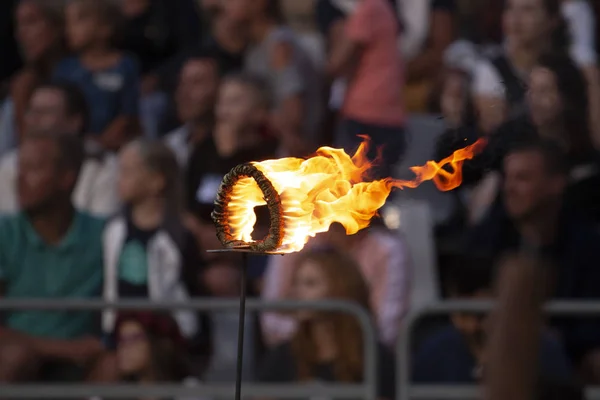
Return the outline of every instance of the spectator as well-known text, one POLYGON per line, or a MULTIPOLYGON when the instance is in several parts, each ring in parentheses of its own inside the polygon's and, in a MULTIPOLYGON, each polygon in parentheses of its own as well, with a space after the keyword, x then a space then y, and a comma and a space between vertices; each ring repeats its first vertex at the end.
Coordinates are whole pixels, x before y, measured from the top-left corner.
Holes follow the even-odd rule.
MULTIPOLYGON (((507 252, 523 249, 543 255, 556 266, 554 270, 555 278, 552 297, 562 299, 598 299, 600 283, 594 255, 599 239, 595 228, 587 221, 578 217, 574 211, 564 207, 564 196, 569 169, 563 150, 553 142, 541 141, 521 144, 510 151, 504 160, 504 178, 502 202, 497 203, 488 215, 470 232, 468 248, 475 248, 493 257, 498 257, 507 252)), ((573 361, 579 366, 583 362, 597 366, 598 330, 597 322, 588 320, 557 324, 563 336, 566 350, 573 361)))
MULTIPOLYGON (((446 49, 452 42, 457 32, 456 20, 457 8, 455 0, 426 0, 430 2, 428 20, 423 24, 429 28, 417 54, 407 59, 405 79, 406 85, 404 94, 407 110, 411 112, 423 112, 428 111, 428 104, 435 84, 439 77, 443 64, 443 56, 446 49)), ((405 14, 405 20, 413 19, 411 14, 405 14)))
POLYGON ((282 18, 278 0, 227 0, 225 4, 225 11, 228 18, 247 28, 251 43, 247 51, 245 61, 245 70, 263 77, 269 83, 275 99, 272 105, 274 113, 273 120, 279 134, 283 153, 303 156, 314 149, 319 140, 317 136, 323 107, 320 77, 313 64, 311 57, 303 49, 292 31, 282 24, 282 18))
POLYGON ((228 17, 223 2, 218 1, 213 5, 205 5, 202 9, 212 9, 208 12, 211 16, 208 33, 201 43, 202 47, 207 48, 216 54, 219 63, 219 67, 222 74, 234 73, 241 72, 244 67, 244 55, 248 42, 244 26, 240 22, 228 17))
MULTIPOLYGON (((49 83, 38 86, 32 94, 25 120, 26 132, 51 135, 64 135, 83 136, 86 130, 88 111, 85 98, 75 85, 64 83, 49 83)), ((117 164, 115 157, 102 151, 95 143, 88 140, 85 144, 85 159, 73 195, 73 201, 75 206, 94 215, 107 216, 116 212, 119 205, 118 197, 116 192, 117 164)), ((13 212, 17 210, 16 185, 19 153, 18 149, 3 156, 0 161, 0 212, 13 212)))
POLYGON ((237 165, 245 162, 268 159, 274 155, 276 144, 270 135, 266 124, 270 104, 268 87, 263 80, 251 75, 241 74, 226 78, 220 88, 216 111, 216 120, 215 130, 210 139, 198 144, 190 157, 187 180, 188 207, 194 219, 190 219, 192 230, 195 234, 203 250, 220 247, 210 215, 218 189, 224 175, 237 165))
MULTIPOLYGON (((595 39, 596 47, 595 45, 596 53, 600 53, 600 23, 598 23, 594 25, 596 25, 595 39)), ((592 7, 592 11, 594 16, 594 20, 596 21, 600 21, 600 5, 595 2, 590 2, 592 7)))
POLYGON ((525 111, 526 78, 536 63, 540 55, 546 52, 555 52, 566 54, 568 45, 567 29, 561 14, 560 0, 508 0, 503 15, 503 26, 505 38, 505 48, 504 52, 488 60, 483 58, 475 67, 474 74, 473 91, 481 129, 485 133, 490 133, 506 119, 522 115, 525 111))
POLYGON ((116 326, 116 367, 120 381, 131 383, 181 383, 185 386, 195 386, 199 383, 195 378, 191 377, 190 370, 186 356, 186 346, 175 321, 165 314, 142 312, 125 312, 119 316, 116 326))
MULTIPOLYGON (((570 49, 570 54, 572 58, 581 68, 587 80, 588 86, 588 94, 591 109, 596 111, 600 106, 600 74, 598 67, 594 35, 596 20, 592 8, 588 2, 583 0, 562 0, 562 13, 566 21, 572 43, 570 49)), ((596 113, 591 113, 589 117, 590 119, 592 136, 594 144, 598 147, 600 146, 600 114, 596 113)))
POLYGON ((593 219, 594 223, 600 223, 600 211, 597 206, 600 199, 600 157, 597 151, 593 148, 591 131, 588 117, 592 108, 588 106, 585 79, 574 64, 567 59, 559 57, 546 56, 541 58, 531 76, 530 99, 532 119, 540 136, 560 141, 568 152, 571 169, 570 174, 570 180, 565 200, 571 207, 581 210, 582 214, 593 219))
POLYGON ((64 34, 62 8, 62 1, 30 0, 20 0, 16 8, 16 30, 15 35, 23 57, 24 65, 11 80, 9 98, 3 103, 0 130, 0 137, 2 141, 0 148, 1 152, 11 149, 17 144, 20 138, 24 134, 25 116, 31 94, 36 86, 49 79, 56 64, 64 54, 63 38, 64 34))
POLYGON ((124 17, 123 32, 120 48, 134 54, 139 58, 142 78, 141 83, 140 116, 144 134, 148 137, 156 138, 165 123, 169 104, 167 94, 159 87, 155 72, 168 59, 197 41, 201 34, 201 27, 200 20, 194 0, 185 0, 174 2, 169 2, 165 0, 127 0, 120 3, 124 17))
MULTIPOLYGON (((124 50, 129 51, 137 56, 139 60, 142 77, 146 78, 158 68, 167 59, 173 56, 178 52, 190 47, 201 37, 201 26, 196 7, 195 0, 186 0, 174 2, 163 0, 125 0, 120 3, 124 19, 122 39, 122 46, 124 50)), ((151 89, 154 85, 145 84, 141 87, 151 89)))
MULTIPOLYGON (((451 155, 454 151, 474 143, 481 136, 477 126, 477 117, 475 113, 470 87, 471 80, 468 72, 459 68, 448 68, 443 74, 440 97, 440 110, 445 123, 445 131, 438 137, 433 158, 437 160, 441 160, 451 155)), ((448 194, 448 198, 451 202, 451 211, 445 219, 438 221, 436 233, 439 247, 448 247, 440 241, 443 241, 451 246, 459 237, 468 221, 469 212, 467 204, 471 197, 473 188, 480 180, 484 172, 480 164, 486 165, 487 160, 480 157, 481 161, 469 161, 462 165, 462 182, 460 186, 448 194)))
POLYGON ((595 18, 592 8, 587 0, 562 0, 561 9, 567 23, 572 43, 570 49, 571 57, 580 65, 595 65, 597 61, 595 38, 595 18))
POLYGON ((366 134, 372 138, 373 146, 369 155, 373 159, 378 148, 383 146, 381 165, 377 172, 378 177, 390 175, 393 164, 399 160, 405 149, 405 133, 403 128, 405 120, 402 92, 403 66, 400 54, 397 48, 398 21, 388 0, 361 0, 356 9, 350 14, 345 23, 344 33, 339 42, 330 52, 327 68, 328 74, 333 77, 348 76, 348 71, 353 71, 349 79, 341 114, 342 119, 335 138, 335 147, 342 147, 348 152, 355 151, 362 140, 356 135, 366 134))
MULTIPOLYGON (((471 82, 469 73, 463 69, 457 68, 447 68, 444 72, 441 86, 439 106, 441 114, 444 119, 446 130, 437 140, 434 158, 440 160, 446 158, 456 150, 474 142, 480 137, 480 133, 477 128, 477 117, 475 113, 473 102, 473 97, 470 92, 469 87, 471 82)), ((477 179, 477 175, 473 176, 463 176, 463 186, 472 182, 477 179)), ((468 163, 463 169, 463 173, 470 171, 472 163, 468 163)))
POLYGON ((139 74, 136 61, 129 56, 118 51, 113 46, 119 19, 121 15, 118 6, 109 0, 71 0, 66 9, 67 35, 70 48, 76 55, 65 59, 56 67, 54 79, 72 82, 78 85, 85 95, 90 108, 89 134, 107 150, 117 150, 132 136, 138 126, 139 74))
MULTIPOLYGON (((244 50, 247 44, 247 38, 241 25, 224 14, 222 1, 206 0, 200 0, 200 15, 204 17, 203 24, 205 31, 202 36, 197 38, 196 42, 178 53, 169 59, 147 77, 146 81, 154 80, 159 89, 170 95, 175 92, 179 84, 180 74, 184 64, 190 59, 198 58, 198 54, 211 53, 217 62, 218 70, 221 75, 239 72, 243 69, 244 50)), ((176 106, 170 102, 166 122, 167 130, 176 128, 180 122, 177 118, 176 106)))
POLYGON ((473 128, 476 118, 473 107, 473 100, 469 90, 470 77, 468 73, 460 69, 453 69, 446 71, 443 82, 440 100, 440 109, 448 128, 454 130, 465 127, 473 128))
MULTIPOLYGON (((80 140, 72 136, 30 135, 24 138, 19 157, 18 191, 21 213, 4 217, 0 222, 1 241, 0 256, 1 260, 0 275, 3 285, 3 296, 8 299, 31 298, 49 298, 82 299, 95 297, 100 293, 102 278, 102 255, 101 238, 104 222, 74 209, 71 199, 84 156, 80 140)), ((66 378, 81 377, 81 371, 101 353, 102 345, 95 336, 96 330, 92 312, 46 311, 15 311, 7 313, 0 330, 0 382, 10 382, 35 379, 41 375, 66 378)))
POLYGON ((498 303, 494 312, 493 323, 486 351, 487 357, 487 369, 484 387, 487 399, 492 400, 508 399, 521 400, 537 399, 542 400, 581 400, 585 398, 582 388, 574 384, 557 380, 549 380, 539 379, 535 366, 539 344, 539 334, 543 329, 543 320, 542 307, 548 282, 548 266, 541 260, 522 254, 507 260, 503 263, 498 286, 498 303))
POLYGON ((246 36, 240 24, 227 17, 224 11, 224 7, 221 1, 207 0, 198 0, 200 7, 200 14, 204 18, 203 25, 205 32, 192 44, 179 52, 164 63, 152 74, 160 87, 168 93, 173 92, 178 84, 178 78, 182 67, 189 57, 193 58, 198 51, 206 49, 214 54, 218 62, 220 74, 239 72, 243 69, 243 52, 247 43, 246 36))
MULTIPOLYGON (((285 383, 319 380, 348 383, 361 382, 363 378, 363 340, 362 329, 354 316, 333 312, 323 313, 304 310, 297 313, 298 329, 291 339, 268 353, 259 369, 258 381, 285 383)), ((294 274, 294 294, 298 300, 312 300, 333 299, 351 301, 369 310, 369 296, 368 287, 356 263, 337 251, 324 249, 323 250, 304 253, 298 261, 294 274)), ((394 361, 392 353, 380 345, 378 350, 378 399, 393 399, 395 391, 394 361)))
MULTIPOLYGON (((347 16, 345 10, 337 6, 337 3, 331 0, 317 0, 314 5, 315 9, 316 24, 324 41, 325 56, 331 52, 343 39, 344 27, 344 23, 347 16)), ((331 82, 325 82, 329 84, 328 90, 329 95, 327 108, 323 119, 321 139, 321 143, 328 145, 332 145, 334 140, 334 134, 338 121, 338 115, 343 103, 346 86, 346 81, 345 77, 339 77, 331 82)))
MULTIPOLYGON (((420 383, 443 384, 473 384, 481 381, 486 372, 486 357, 485 348, 487 340, 489 323, 487 316, 467 313, 456 313, 450 316, 452 324, 439 330, 424 341, 416 355, 413 371, 413 379, 420 383)), ((464 264, 451 272, 452 281, 448 292, 451 298, 461 300, 488 300, 493 299, 491 271, 486 264, 490 261, 483 258, 472 257, 464 260, 464 264)), ((539 362, 541 373, 544 377, 556 380, 567 380, 571 378, 570 366, 562 347, 553 335, 547 332, 540 335, 541 339, 539 362)))
POLYGON ((165 142, 176 155, 180 166, 185 169, 192 149, 210 137, 214 126, 214 106, 217 99, 220 77, 218 59, 208 51, 198 51, 186 61, 181 72, 178 88, 175 96, 176 100, 178 116, 183 125, 170 133, 165 138, 165 142))
MULTIPOLYGON (((317 25, 321 34, 324 38, 325 44, 326 55, 331 53, 336 48, 345 40, 344 26, 346 18, 355 11, 359 3, 352 0, 317 0, 315 3, 315 12, 317 25)), ((333 144, 334 133, 338 120, 338 114, 343 105, 346 89, 347 77, 343 75, 335 78, 331 84, 329 90, 329 98, 328 111, 325 117, 322 136, 322 142, 328 145, 333 144)), ((414 4, 420 9, 421 0, 414 4)), ((389 2, 396 7, 394 0, 389 2)))
MULTIPOLYGON (((383 343, 389 347, 395 345, 402 318, 409 308, 410 279, 412 265, 405 242, 384 228, 375 226, 348 237, 340 225, 331 225, 329 232, 319 235, 307 244, 307 251, 314 246, 324 245, 333 246, 340 251, 348 252, 358 264, 370 288, 370 305, 375 314, 380 336, 383 343)), ((288 298, 290 294, 296 260, 302 253, 290 254, 285 257, 271 257, 266 273, 263 297, 270 300, 288 298)), ((262 319, 262 327, 266 342, 270 345, 277 344, 291 336, 296 327, 294 322, 278 314, 264 313, 262 319)))
MULTIPOLYGON (((126 206, 126 211, 109 222, 104 233, 104 299, 115 302, 118 298, 145 297, 158 301, 186 301, 189 293, 181 279, 199 268, 198 251, 191 235, 186 235, 181 219, 182 211, 182 193, 180 173, 174 154, 160 142, 135 141, 123 148, 120 155, 119 189, 121 200, 126 206)), ((185 336, 191 338, 196 334, 198 326, 195 315, 188 311, 177 311, 173 315, 185 336)), ((105 311, 103 315, 103 330, 108 333, 113 333, 115 318, 114 311, 105 311)))
MULTIPOLYGON (((496 170, 500 169, 502 159, 508 150, 517 143, 537 136, 556 141, 564 147, 569 157, 571 175, 567 193, 567 202, 595 220, 600 221, 597 205, 600 194, 597 189, 600 178, 598 165, 599 157, 592 145, 588 117, 590 109, 588 102, 585 77, 573 62, 567 56, 553 55, 542 55, 531 72, 528 85, 529 91, 525 101, 530 115, 514 119, 503 124, 491 137, 487 148, 476 163, 482 169, 490 166, 496 170)), ((489 179, 489 175, 497 174, 493 172, 486 177, 487 182, 495 181, 489 188, 481 184, 471 202, 471 210, 485 210, 496 197, 500 184, 499 179, 489 179)), ((477 216, 473 214, 472 220, 477 220, 477 216)), ((475 214, 481 214, 485 211, 479 211, 475 214)))

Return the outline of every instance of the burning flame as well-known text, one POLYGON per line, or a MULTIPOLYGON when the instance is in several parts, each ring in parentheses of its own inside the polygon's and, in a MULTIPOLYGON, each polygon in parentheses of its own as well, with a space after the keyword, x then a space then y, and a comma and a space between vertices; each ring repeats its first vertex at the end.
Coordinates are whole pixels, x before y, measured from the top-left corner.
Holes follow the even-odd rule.
MULTIPOLYGON (((450 156, 438 162, 428 161, 424 166, 416 166, 409 168, 417 176, 412 180, 399 180, 388 178, 368 182, 368 172, 374 164, 366 158, 369 142, 367 137, 352 157, 342 150, 329 147, 321 147, 313 157, 307 159, 293 158, 284 158, 253 163, 271 182, 280 195, 284 212, 284 238, 279 252, 288 253, 301 250, 309 239, 319 233, 327 231, 332 223, 337 222, 344 226, 347 234, 353 234, 368 226, 371 219, 384 204, 392 189, 415 188, 425 181, 432 180, 439 190, 446 191, 451 190, 459 186, 462 180, 462 166, 465 160, 471 159, 482 150, 486 143, 482 138, 472 145, 456 151, 450 156), (449 170, 442 167, 449 166, 449 170)), ((244 177, 233 187, 229 210, 231 230, 236 239, 251 242, 256 218, 254 207, 267 204, 263 198, 263 194, 252 178, 244 177)))

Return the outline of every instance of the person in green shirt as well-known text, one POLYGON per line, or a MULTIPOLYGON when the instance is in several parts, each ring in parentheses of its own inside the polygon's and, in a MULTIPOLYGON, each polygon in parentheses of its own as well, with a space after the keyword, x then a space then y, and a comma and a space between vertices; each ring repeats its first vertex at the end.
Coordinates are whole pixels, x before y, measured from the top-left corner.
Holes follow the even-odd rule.
MULTIPOLYGON (((18 164, 17 192, 21 213, 0 217, 0 296, 8 299, 27 298, 88 298, 100 295, 102 280, 102 250, 101 239, 104 221, 76 210, 72 205, 71 198, 84 156, 81 140, 69 135, 27 135, 21 145, 18 164)), ((102 345, 96 335, 100 324, 93 319, 97 316, 90 312, 72 312, 64 310, 48 312, 30 310, 6 312, 0 320, 0 383, 36 379, 50 369, 50 374, 64 370, 64 365, 85 367, 90 366, 101 353, 102 345)))

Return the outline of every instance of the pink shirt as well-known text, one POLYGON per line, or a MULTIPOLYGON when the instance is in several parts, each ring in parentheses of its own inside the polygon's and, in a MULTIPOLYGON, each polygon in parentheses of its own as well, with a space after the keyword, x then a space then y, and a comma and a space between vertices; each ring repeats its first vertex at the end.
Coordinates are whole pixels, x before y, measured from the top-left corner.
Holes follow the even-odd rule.
POLYGON ((349 82, 342 112, 345 117, 357 120, 364 123, 392 126, 402 126, 405 118, 402 97, 403 75, 403 65, 398 47, 398 22, 395 16, 395 11, 388 0, 362 0, 346 22, 345 32, 349 39, 361 45, 362 53, 356 69, 349 82))

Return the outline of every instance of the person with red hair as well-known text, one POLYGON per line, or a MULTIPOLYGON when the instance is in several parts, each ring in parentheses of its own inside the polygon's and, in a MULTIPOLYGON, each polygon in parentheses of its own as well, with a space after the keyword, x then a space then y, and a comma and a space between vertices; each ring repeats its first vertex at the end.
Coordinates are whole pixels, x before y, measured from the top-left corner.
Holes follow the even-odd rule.
MULTIPOLYGON (((365 345, 362 329, 355 317, 341 312, 318 312, 303 310, 296 313, 297 328, 291 339, 271 351, 263 361, 257 377, 260 382, 304 382, 315 380, 350 383, 362 381, 364 367, 363 350, 365 345)), ((293 291, 297 299, 310 301, 332 299, 349 301, 369 310, 369 290, 357 262, 330 247, 303 253, 298 260, 293 279, 293 291)), ((394 399, 394 356, 382 345, 378 345, 378 355, 379 399, 394 399)))

